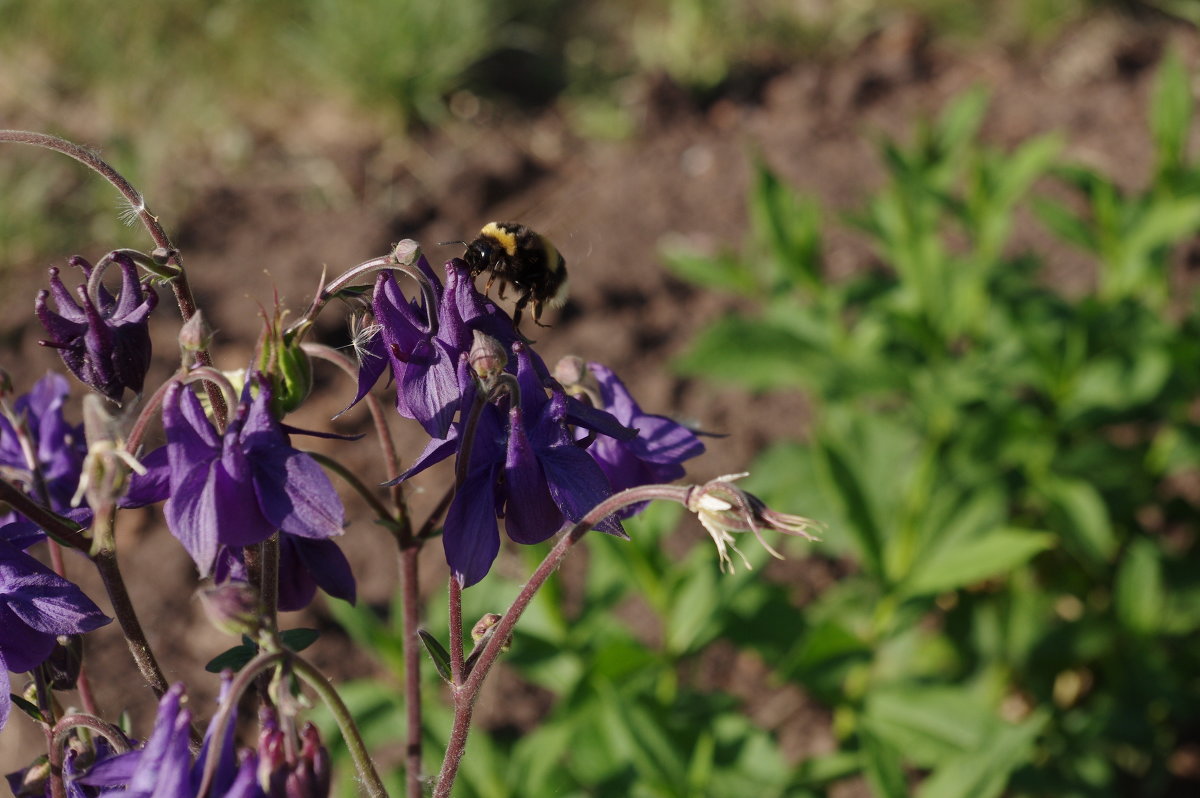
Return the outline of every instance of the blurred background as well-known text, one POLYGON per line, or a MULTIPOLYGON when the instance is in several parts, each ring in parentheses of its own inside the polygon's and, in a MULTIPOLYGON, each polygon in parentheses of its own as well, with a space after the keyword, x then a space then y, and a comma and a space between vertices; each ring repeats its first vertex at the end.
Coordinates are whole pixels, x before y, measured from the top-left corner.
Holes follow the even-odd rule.
MULTIPOLYGON (((416 237, 434 262, 460 253, 435 242, 472 238, 489 219, 524 221, 555 240, 571 268, 572 299, 537 341, 548 362, 572 352, 615 368, 646 408, 722 434, 689 470, 695 480, 748 469, 747 485, 778 508, 825 522, 822 542, 782 541, 783 562, 745 544, 753 569, 722 575, 697 523, 658 506, 630 526, 633 541, 594 540, 537 603, 480 705, 459 796, 1186 796, 1200 791, 1200 372, 1200 309, 1196 304, 1200 186, 1194 119, 1200 9, 1189 0, 659 0, 594 3, 542 0, 180 0, 170 3, 0 0, 0 117, 5 127, 46 131, 95 148, 139 188, 182 252, 226 369, 244 363, 258 333, 257 303, 302 309, 324 266, 334 273, 416 237)), ((51 264, 151 244, 142 230, 125 226, 112 188, 59 155, 12 145, 0 151, 0 356, 22 392, 58 359, 37 345, 31 302, 51 264)), ((320 629, 312 656, 339 680, 393 784, 400 784, 402 709, 395 567, 387 537, 360 518, 342 542, 360 580, 358 605, 323 602, 284 624, 320 629)), ((194 601, 163 592, 196 582, 191 564, 151 511, 125 514, 122 562, 171 678, 190 678, 198 708, 217 688, 201 665, 230 644, 206 626, 194 601)), ((109 629, 89 652, 101 705, 143 722, 151 705, 130 676, 122 641, 109 629)), ((466 593, 468 620, 506 606, 541 549, 506 550, 494 575, 466 593)), ((353 393, 339 375, 318 373, 319 394, 295 424, 324 429, 353 393)), ((4 772, 36 756, 40 734, 17 716, 0 736, 4 772)), ((434 545, 422 563, 430 629, 445 629, 444 564, 434 545)), ((450 727, 439 682, 428 667, 430 769, 450 727)), ((156 373, 171 374, 175 321, 166 302, 156 313, 156 373)), ((350 341, 344 313, 323 314, 318 336, 338 347, 350 341)), ((439 493, 436 473, 411 491, 419 519, 439 493)), ((409 460, 424 446, 418 428, 395 421, 409 460)), ((348 761, 338 752, 341 794, 355 794, 348 761)), ((333 425, 342 433, 368 426, 359 410, 333 425)), ((367 481, 380 473, 367 454, 350 454, 367 481)))

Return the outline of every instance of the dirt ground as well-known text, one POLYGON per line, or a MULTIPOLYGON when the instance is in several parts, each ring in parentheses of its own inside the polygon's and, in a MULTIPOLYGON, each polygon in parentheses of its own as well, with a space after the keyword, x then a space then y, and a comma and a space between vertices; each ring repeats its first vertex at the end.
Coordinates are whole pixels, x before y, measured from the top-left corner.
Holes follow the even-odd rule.
MULTIPOLYGON (((322 110, 308 111, 290 131, 264 131, 253 168, 235 174, 209 173, 193 205, 179 218, 162 218, 182 251, 201 305, 218 332, 218 358, 227 369, 243 363, 257 334, 257 302, 269 305, 276 289, 284 304, 299 310, 325 265, 333 272, 384 253, 400 238, 416 238, 435 262, 459 253, 435 242, 469 237, 488 219, 524 220, 556 241, 570 266, 572 299, 537 339, 548 363, 569 352, 606 363, 625 379, 646 409, 685 418, 729 437, 708 440, 709 452, 689 469, 697 480, 744 469, 768 441, 804 434, 805 401, 797 394, 748 395, 742 390, 675 377, 668 364, 705 324, 736 306, 732 300, 696 292, 670 276, 659 263, 658 247, 670 235, 702 248, 737 247, 746 229, 745 200, 751 156, 759 154, 788 181, 835 211, 854 209, 883 178, 875 143, 881 134, 906 137, 918 115, 935 113, 951 98, 979 83, 992 91, 985 137, 1001 148, 1049 130, 1063 134, 1069 157, 1101 169, 1130 187, 1146 180, 1152 163, 1144 112, 1154 67, 1170 45, 1195 65, 1200 42, 1188 28, 1098 17, 1033 52, 1017 54, 975 45, 966 52, 932 44, 916 20, 894 25, 838 61, 801 62, 762 76, 703 108, 663 81, 644 86, 637 103, 639 133, 616 143, 577 140, 553 111, 522 121, 485 114, 405 145, 361 136, 346 119, 322 110), (314 200, 314 180, 326 188, 314 200)), ((195 581, 190 561, 150 511, 128 513, 119 544, 134 598, 170 678, 183 678, 229 643, 208 627, 185 587, 195 581)), ((696 665, 695 680, 743 695, 749 714, 778 732, 791 756, 830 748, 824 712, 799 694, 768 693, 766 666, 721 649, 696 665)), ((24 275, 8 281, 0 303, 0 359, 23 387, 57 362, 37 345, 29 311, 45 265, 75 253, 52 252, 36 263, 3 265, 24 275)), ((359 577, 360 601, 383 603, 395 587, 396 569, 390 540, 359 517, 342 543, 359 577)), ((101 705, 108 710, 132 702, 135 717, 144 718, 151 704, 126 672, 127 656, 116 630, 108 629, 94 640, 89 656, 101 705)), ((1017 231, 1017 246, 1051 247, 1052 278, 1068 288, 1086 287, 1091 275, 1085 258, 1049 241, 1034 223, 1026 219, 1017 231)), ((830 275, 879 266, 872 251, 828 214, 827 267, 830 275)), ((535 720, 549 698, 536 690, 501 691, 493 686, 478 717, 535 720)), ((317 400, 293 422, 319 429, 352 395, 352 387, 329 370, 320 369, 317 400)), ((0 737, 0 773, 16 768, 36 752, 41 740, 29 721, 15 715, 0 737)), ((337 634, 328 634, 312 651, 335 678, 369 674, 370 661, 346 657, 337 634)), ((166 295, 157 316, 156 375, 169 374, 174 322, 166 295)), ((335 346, 347 343, 344 311, 334 307, 321 318, 319 336, 335 346)), ((440 551, 429 546, 423 564, 423 589, 440 590, 446 577, 440 551)), ((827 581, 829 565, 792 563, 778 571, 782 579, 827 581)), ((395 424, 400 449, 411 459, 424 443, 416 424, 395 424)), ((421 519, 433 499, 435 476, 416 485, 412 500, 421 519)), ((332 425, 340 432, 365 427, 366 413, 356 410, 332 425)), ((93 598, 103 594, 78 562, 72 567, 93 598)), ((289 625, 325 622, 319 606, 289 625)), ((364 479, 378 472, 364 460, 364 479)))

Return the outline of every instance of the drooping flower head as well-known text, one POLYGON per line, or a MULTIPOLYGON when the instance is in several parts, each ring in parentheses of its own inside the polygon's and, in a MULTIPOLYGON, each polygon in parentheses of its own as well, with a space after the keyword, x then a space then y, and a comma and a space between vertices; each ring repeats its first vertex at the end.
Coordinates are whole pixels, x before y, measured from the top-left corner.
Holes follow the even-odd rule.
POLYGON ((271 411, 271 385, 257 373, 248 380, 224 434, 216 430, 193 391, 177 383, 169 388, 163 402, 163 422, 168 444, 142 459, 148 474, 134 479, 125 503, 130 507, 169 497, 164 508, 168 527, 190 553, 203 577, 211 571, 220 545, 244 547, 264 541, 276 531, 314 540, 330 538, 343 533, 344 509, 327 475, 310 455, 293 448, 287 433, 271 411))
MULTIPOLYGON (((328 798, 331 783, 330 760, 315 728, 309 725, 297 733, 292 722, 285 729, 272 710, 264 710, 260 716, 261 731, 257 749, 235 750, 231 729, 225 729, 222 746, 212 767, 212 778, 204 795, 210 798, 328 798)), ((137 798, 197 798, 203 783, 204 772, 219 730, 214 723, 222 716, 217 714, 206 733, 203 745, 194 763, 188 747, 191 713, 184 705, 184 686, 176 683, 161 698, 153 732, 142 748, 103 760, 77 781, 83 784, 104 787, 104 795, 119 794, 137 798)), ((222 701, 237 700, 223 690, 222 701)))
POLYGON ((77 586, 59 576, 32 557, 6 541, 0 539, 0 728, 5 724, 10 708, 8 672, 25 672, 37 667, 52 653, 58 636, 89 632, 111 621, 77 586))
POLYGON ((717 547, 722 573, 735 567, 728 551, 736 552, 748 569, 753 566, 737 547, 734 534, 750 532, 770 555, 778 559, 783 557, 763 538, 763 531, 769 530, 810 540, 817 540, 812 530, 821 528, 820 522, 800 516, 779 512, 770 508, 758 497, 737 486, 735 482, 749 474, 741 473, 721 476, 701 485, 690 487, 684 504, 687 510, 696 514, 717 547))
POLYGON ((27 444, 45 483, 52 510, 61 513, 69 510, 78 484, 87 448, 82 425, 71 425, 64 419, 63 408, 69 389, 68 379, 60 375, 49 373, 36 383, 30 392, 16 399, 13 405, 13 411, 19 430, 10 419, 0 413, 0 465, 20 475, 35 499, 42 500, 34 492, 34 477, 25 446, 27 444))
MULTIPOLYGON (((564 394, 557 384, 545 376, 529 347, 518 342, 511 347, 515 354, 517 390, 484 402, 455 423, 446 440, 433 440, 402 480, 455 453, 469 461, 457 470, 465 475, 446 514, 443 537, 446 558, 454 576, 466 587, 478 582, 487 573, 500 548, 498 519, 503 518, 507 536, 519 543, 532 544, 548 539, 567 521, 575 522, 612 493, 608 480, 596 462, 574 441, 574 426, 628 439, 635 431, 622 427, 610 414, 586 406, 564 394)), ((625 535, 616 518, 603 519, 595 528, 616 535, 625 535)), ((460 360, 460 381, 471 385, 466 357, 460 360)), ((463 398, 463 408, 472 408, 476 391, 471 388, 463 398)))
MULTIPOLYGON (((669 418, 644 412, 623 383, 611 370, 598 363, 584 363, 576 358, 565 358, 555 367, 555 375, 569 392, 577 391, 591 399, 594 405, 610 413, 623 425, 638 430, 637 436, 627 441, 605 435, 598 435, 587 451, 595 460, 608 478, 614 492, 642 485, 669 483, 681 478, 686 473, 682 463, 703 453, 706 448, 693 431, 669 418)), ((622 518, 630 517, 646 507, 644 503, 630 506, 619 513, 622 518)))
POLYGON ((402 416, 417 420, 433 438, 446 438, 466 387, 458 382, 458 363, 460 356, 470 350, 474 331, 479 330, 499 339, 506 345, 518 340, 510 318, 475 290, 467 264, 458 258, 447 262, 444 287, 422 255, 417 264, 418 273, 425 284, 421 301, 406 299, 392 271, 382 274, 377 279, 373 297, 374 333, 361 343, 359 389, 355 401, 360 400, 389 365, 396 385, 396 408, 402 416))
POLYGON ((156 292, 140 282, 136 263, 123 252, 113 252, 102 263, 101 268, 95 268, 85 259, 75 256, 69 262, 83 271, 86 282, 77 288, 78 302, 66 288, 56 267, 50 268, 50 289, 40 291, 35 301, 35 314, 51 338, 39 342, 57 349, 66 366, 79 380, 118 404, 126 388, 136 393, 141 393, 151 357, 151 341, 148 328, 148 316, 158 302, 156 292), (122 284, 115 298, 103 285, 100 278, 106 263, 116 263, 122 271, 122 284), (52 295, 58 312, 50 310, 46 301, 52 295))

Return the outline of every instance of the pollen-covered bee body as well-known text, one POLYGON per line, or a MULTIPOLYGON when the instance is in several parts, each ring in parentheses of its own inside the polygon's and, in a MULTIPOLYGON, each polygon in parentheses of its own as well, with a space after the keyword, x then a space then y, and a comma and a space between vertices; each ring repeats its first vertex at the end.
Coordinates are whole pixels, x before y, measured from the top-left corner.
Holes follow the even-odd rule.
POLYGON ((512 284, 519 294, 514 313, 514 323, 519 324, 521 313, 526 305, 532 305, 534 322, 541 326, 540 318, 543 306, 559 307, 566 301, 568 284, 565 260, 550 240, 525 225, 513 222, 490 222, 482 228, 478 237, 467 245, 464 259, 470 267, 472 277, 489 271, 489 278, 484 289, 486 295, 493 283, 499 281, 499 297, 503 299, 506 284, 512 284))

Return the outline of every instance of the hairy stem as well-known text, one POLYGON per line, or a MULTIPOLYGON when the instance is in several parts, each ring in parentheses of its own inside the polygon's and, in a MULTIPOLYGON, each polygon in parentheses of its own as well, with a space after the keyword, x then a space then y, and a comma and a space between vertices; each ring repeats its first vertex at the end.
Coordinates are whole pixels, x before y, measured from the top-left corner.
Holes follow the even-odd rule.
POLYGON ((655 499, 685 502, 689 488, 669 485, 647 485, 625 490, 610 497, 587 513, 581 521, 569 527, 535 571, 503 616, 492 629, 484 648, 464 682, 454 692, 455 713, 451 736, 432 798, 449 798, 466 745, 473 707, 483 683, 518 621, 539 589, 559 566, 574 546, 596 523, 629 505, 655 499))
POLYGON ((300 656, 292 654, 290 659, 294 672, 312 688, 325 703, 335 718, 363 785, 371 798, 386 798, 387 794, 369 753, 350 712, 332 685, 324 675, 300 656))
POLYGON ((452 574, 449 580, 449 636, 451 667, 451 679, 455 692, 459 689, 463 683, 464 661, 462 626, 462 586, 458 579, 452 574))
POLYGON ((69 733, 77 727, 85 727, 99 734, 108 740, 117 755, 132 750, 132 745, 128 738, 119 727, 106 722, 91 714, 76 713, 63 716, 55 725, 53 730, 55 747, 61 747, 67 742, 69 733))
MULTIPOLYGON (((169 281, 182 318, 186 322, 196 313, 197 307, 180 255, 156 216, 150 213, 141 194, 123 176, 91 150, 64 139, 36 132, 15 130, 0 130, 0 142, 20 143, 45 148, 67 156, 83 164, 104 178, 119 191, 128 203, 131 211, 142 223, 158 247, 163 249, 178 268, 178 274, 169 281)), ((223 427, 227 416, 228 408, 215 385, 206 383, 205 388, 213 408, 214 415, 223 427)), ((207 350, 201 349, 195 353, 196 364, 209 367, 213 363, 207 350)))

